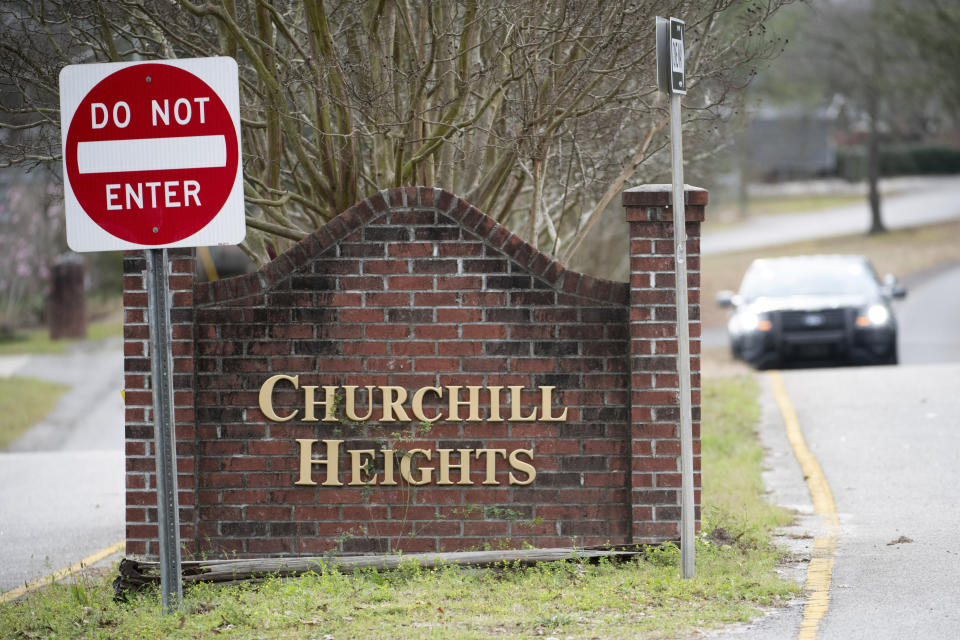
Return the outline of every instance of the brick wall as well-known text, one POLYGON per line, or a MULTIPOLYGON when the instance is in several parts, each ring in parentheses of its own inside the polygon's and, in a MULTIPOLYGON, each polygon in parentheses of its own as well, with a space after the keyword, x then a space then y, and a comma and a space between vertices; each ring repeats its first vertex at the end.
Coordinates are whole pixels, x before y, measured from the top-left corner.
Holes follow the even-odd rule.
MULTIPOLYGON (((614 283, 570 271, 464 201, 436 188, 408 188, 380 192, 345 212, 259 272, 213 283, 193 283, 193 255, 179 251, 172 262, 175 379, 181 533, 188 552, 246 555, 448 550, 529 543, 539 547, 656 541, 679 536, 679 446, 672 251, 669 194, 655 189, 630 190, 623 195, 632 234, 630 283, 614 283), (567 412, 564 420, 441 420, 433 423, 356 421, 344 418, 344 385, 416 389, 459 386, 464 401, 476 385, 484 415, 491 413, 489 388, 502 387, 501 405, 507 406, 510 386, 522 386, 522 416, 541 406, 544 388, 552 387, 552 406, 567 412), (390 472, 385 455, 366 455, 361 479, 380 478, 378 485, 351 484, 359 458, 347 452, 387 450, 401 456, 418 448, 432 453, 428 463, 420 453, 419 466, 434 468, 431 484, 383 484, 390 472), (325 465, 310 465, 316 485, 301 483, 301 448, 324 460, 327 440, 340 442, 336 486, 323 485, 325 465), (325 407, 316 405, 317 422, 307 420, 305 388, 313 386, 314 401, 323 398, 323 386, 337 387, 335 421, 323 421, 325 407), (481 450, 528 451, 537 474, 530 484, 510 480, 527 477, 500 455, 479 457, 481 450), (469 474, 451 468, 454 484, 436 484, 441 461, 463 464, 463 449, 473 451, 469 474), (263 384, 278 373, 284 376, 270 394, 274 416, 270 418, 259 403, 263 384)), ((134 253, 125 258, 128 553, 157 554, 156 502, 143 257, 134 253)), ((692 354, 699 354, 697 239, 707 192, 688 191, 692 354)), ((425 395, 424 412, 449 414, 448 396, 425 395)), ((699 403, 699 361, 693 358, 695 403, 699 403)), ((369 398, 358 391, 358 408, 366 410, 369 398)))
MULTIPOLYGON (((678 537, 680 514, 680 434, 679 383, 676 359, 677 355, 674 246, 670 185, 648 185, 624 191, 623 202, 630 231, 631 422, 633 537, 633 541, 654 541, 678 537)), ((685 213, 687 238, 688 307, 693 408, 693 441, 696 520, 700 520, 700 295, 699 253, 700 225, 704 218, 707 194, 705 190, 687 188, 685 213)))
MULTIPOLYGON (((126 251, 124 255, 123 297, 124 313, 125 421, 127 551, 131 554, 156 556, 159 552, 158 531, 156 463, 153 420, 149 328, 147 316, 146 261, 144 254, 138 251, 126 251)), ((177 478, 182 540, 189 541, 195 540, 195 475, 194 348, 193 299, 195 264, 194 250, 185 249, 169 250, 169 278, 174 380, 174 413, 177 448, 177 478)))

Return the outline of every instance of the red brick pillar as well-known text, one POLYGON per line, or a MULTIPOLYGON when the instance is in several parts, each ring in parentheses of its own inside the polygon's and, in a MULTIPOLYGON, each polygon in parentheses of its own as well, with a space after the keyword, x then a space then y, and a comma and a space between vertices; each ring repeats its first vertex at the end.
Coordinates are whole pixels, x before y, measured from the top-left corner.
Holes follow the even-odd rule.
MULTIPOLYGON (((155 446, 154 438, 149 331, 145 282, 146 260, 143 251, 125 251, 124 256, 123 298, 124 319, 126 490, 126 551, 128 555, 157 556, 159 552, 158 541, 155 446)), ((194 362, 193 288, 195 279, 195 253, 193 249, 169 249, 172 342, 174 379, 174 415, 176 432, 181 539, 188 553, 194 548, 195 528, 195 479, 194 362)))
MULTIPOLYGON (((633 543, 657 542, 667 538, 678 538, 680 533, 680 423, 677 353, 673 221, 671 184, 638 186, 624 191, 622 200, 630 230, 631 411, 633 543)), ((687 186, 685 193, 686 207, 688 288, 693 416, 695 487, 698 526, 700 517, 700 312, 699 238, 708 194, 706 190, 687 186)))
POLYGON ((51 339, 72 338, 85 338, 87 333, 85 313, 85 292, 84 288, 85 268, 83 261, 79 256, 75 255, 58 260, 53 267, 50 279, 50 296, 48 302, 49 333, 51 339))

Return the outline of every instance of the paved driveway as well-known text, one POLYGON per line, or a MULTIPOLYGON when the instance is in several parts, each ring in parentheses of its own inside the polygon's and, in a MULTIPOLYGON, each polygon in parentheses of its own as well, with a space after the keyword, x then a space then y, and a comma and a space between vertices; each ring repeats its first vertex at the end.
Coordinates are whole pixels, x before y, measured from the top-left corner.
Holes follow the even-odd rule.
POLYGON ((76 562, 124 538, 124 410, 120 393, 123 383, 122 345, 119 338, 97 343, 82 343, 67 355, 0 356, 0 375, 26 376, 68 384, 72 388, 62 396, 52 413, 11 446, 8 452, 0 453, 0 591, 8 590, 76 562))

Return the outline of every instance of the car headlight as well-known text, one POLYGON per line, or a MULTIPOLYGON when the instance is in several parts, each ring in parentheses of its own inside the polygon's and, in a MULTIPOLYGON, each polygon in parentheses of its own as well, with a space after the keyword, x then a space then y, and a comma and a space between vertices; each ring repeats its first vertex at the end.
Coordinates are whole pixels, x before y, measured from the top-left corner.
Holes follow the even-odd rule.
POLYGON ((764 332, 772 330, 772 322, 761 314, 750 311, 744 311, 740 316, 740 324, 741 330, 745 332, 760 331, 764 332))
POLYGON ((867 308, 865 312, 860 314, 857 319, 856 324, 861 327, 878 326, 883 326, 889 323, 891 318, 891 314, 885 305, 875 304, 867 308))

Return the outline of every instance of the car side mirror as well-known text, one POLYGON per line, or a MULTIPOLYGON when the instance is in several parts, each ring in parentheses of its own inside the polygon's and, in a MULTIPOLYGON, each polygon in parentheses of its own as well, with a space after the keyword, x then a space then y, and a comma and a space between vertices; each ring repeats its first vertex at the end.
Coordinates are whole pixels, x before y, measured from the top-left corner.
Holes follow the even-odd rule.
POLYGON ((739 303, 739 296, 732 291, 726 290, 720 290, 716 296, 716 302, 719 307, 724 308, 731 308, 736 307, 739 303))
POLYGON ((893 274, 886 274, 883 279, 883 292, 888 298, 897 299, 904 299, 907 294, 907 290, 906 286, 899 282, 893 274))

